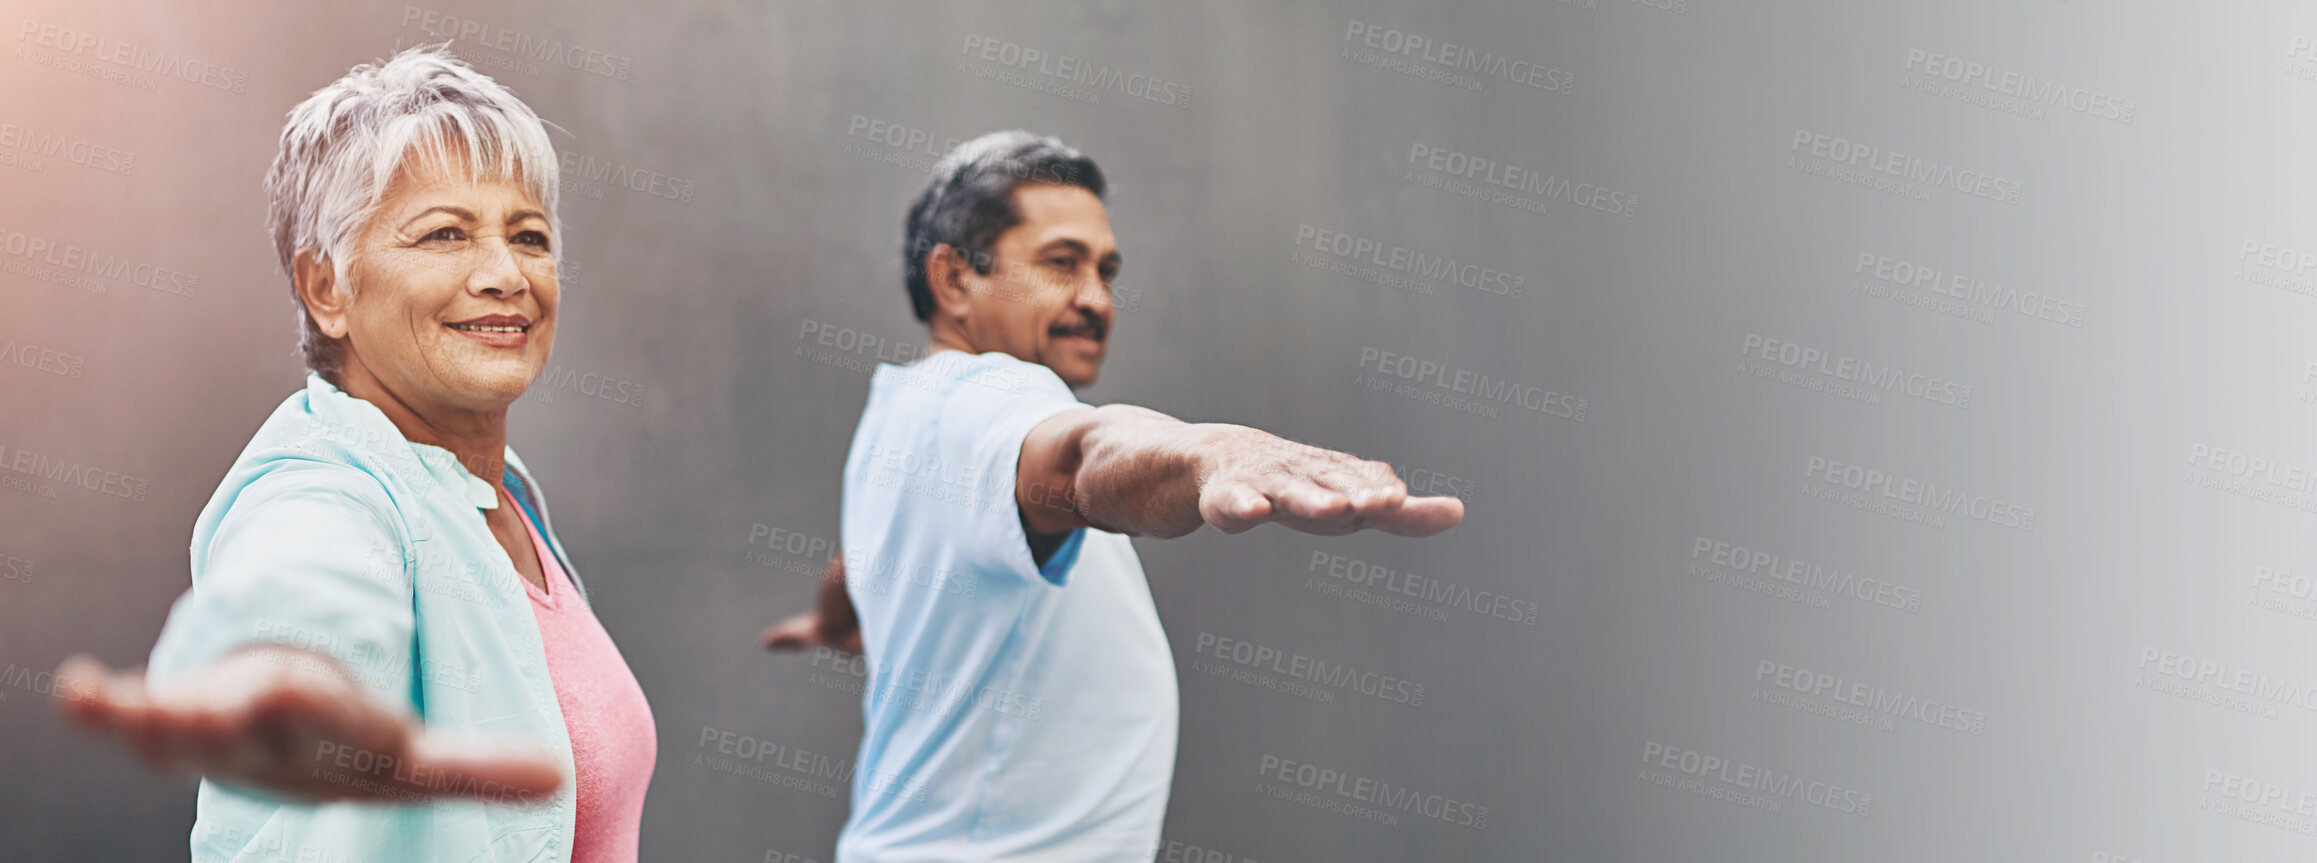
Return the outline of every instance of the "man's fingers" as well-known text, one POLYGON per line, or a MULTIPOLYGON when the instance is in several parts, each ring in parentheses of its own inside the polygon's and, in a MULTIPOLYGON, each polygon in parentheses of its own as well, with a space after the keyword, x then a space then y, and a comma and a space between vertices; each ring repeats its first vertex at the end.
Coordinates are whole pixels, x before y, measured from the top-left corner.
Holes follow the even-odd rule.
POLYGON ((766 649, 777 651, 797 650, 812 646, 814 639, 813 615, 809 613, 791 617, 766 628, 760 632, 759 640, 766 649))
POLYGON ((1343 493, 1309 481, 1298 481, 1272 493, 1271 497, 1284 517, 1313 522, 1325 522, 1345 518, 1354 511, 1350 498, 1343 493))
POLYGON ((1201 495, 1200 505, 1202 519, 1224 533, 1231 534, 1243 532, 1267 520, 1273 515, 1274 507, 1270 498, 1248 485, 1234 482, 1223 484, 1201 495))
POLYGON ((1367 526, 1400 536, 1421 537, 1437 534, 1458 524, 1465 513, 1462 500, 1454 497, 1409 497, 1392 512, 1368 520, 1367 526))

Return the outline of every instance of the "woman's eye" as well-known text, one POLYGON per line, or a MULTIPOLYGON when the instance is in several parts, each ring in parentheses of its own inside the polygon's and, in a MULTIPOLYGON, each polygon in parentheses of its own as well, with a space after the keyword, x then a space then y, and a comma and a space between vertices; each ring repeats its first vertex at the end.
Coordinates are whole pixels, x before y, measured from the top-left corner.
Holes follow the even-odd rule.
POLYGON ((544 233, 537 231, 523 231, 516 235, 516 242, 542 249, 548 248, 548 239, 544 233))
POLYGON ((463 232, 458 228, 445 226, 429 233, 421 239, 426 242, 455 241, 463 238, 463 232))

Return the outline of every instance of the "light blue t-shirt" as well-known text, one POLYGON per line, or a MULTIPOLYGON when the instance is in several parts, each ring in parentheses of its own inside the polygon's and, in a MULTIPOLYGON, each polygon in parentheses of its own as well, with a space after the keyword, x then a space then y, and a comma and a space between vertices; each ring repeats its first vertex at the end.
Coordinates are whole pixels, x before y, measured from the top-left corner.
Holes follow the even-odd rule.
POLYGON ((1042 568, 1033 561, 1016 501, 1015 478, 1022 441, 1033 426, 1062 411, 1084 406, 1049 368, 1000 354, 945 351, 905 366, 885 365, 877 370, 844 472, 841 530, 848 582, 871 670, 864 696, 864 736, 855 764, 851 814, 836 848, 839 863, 984 860, 1035 861, 1150 861, 1157 847, 1172 775, 1178 728, 1178 694, 1173 660, 1135 552, 1125 536, 1091 529, 1074 532, 1042 568))

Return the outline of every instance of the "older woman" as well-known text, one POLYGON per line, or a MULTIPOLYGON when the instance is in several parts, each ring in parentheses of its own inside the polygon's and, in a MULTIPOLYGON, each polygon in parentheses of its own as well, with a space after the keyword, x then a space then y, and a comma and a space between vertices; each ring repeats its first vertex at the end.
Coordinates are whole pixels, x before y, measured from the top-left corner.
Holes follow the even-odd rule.
POLYGON ((557 161, 541 120, 521 101, 437 47, 407 50, 381 65, 360 65, 292 110, 268 179, 274 241, 299 304, 307 384, 280 405, 241 454, 194 526, 191 589, 176 602, 150 661, 150 684, 79 659, 66 663, 63 707, 78 721, 121 738, 156 766, 202 772, 193 859, 635 860, 642 803, 657 752, 650 708, 624 660, 596 619, 552 529, 544 494, 506 442, 508 407, 538 378, 550 355, 558 312, 557 161))

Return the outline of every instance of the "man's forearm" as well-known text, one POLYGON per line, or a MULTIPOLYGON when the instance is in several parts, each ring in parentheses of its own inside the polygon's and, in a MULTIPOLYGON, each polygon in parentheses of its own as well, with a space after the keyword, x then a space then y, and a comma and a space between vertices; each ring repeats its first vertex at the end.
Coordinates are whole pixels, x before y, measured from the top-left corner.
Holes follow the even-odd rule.
POLYGON ((1187 423, 1158 412, 1125 404, 1098 408, 1078 439, 1080 460, 1072 474, 1076 508, 1087 522, 1102 529, 1134 535, 1177 537, 1194 531, 1204 524, 1199 508, 1202 456, 1226 437, 1254 432, 1241 426, 1187 423))
POLYGON ((1427 536, 1449 528, 1462 519, 1462 505, 1452 498, 1410 497, 1390 465, 1283 439, 1255 429, 1227 424, 1189 424, 1144 408, 1116 405, 1093 409, 1065 411, 1036 426, 1024 440, 1016 481, 1016 499, 1034 551, 1039 538, 1089 525, 1114 532, 1165 538, 1186 535, 1207 524, 1232 534, 1266 523, 1278 523, 1303 532, 1334 536, 1371 528, 1406 536, 1427 536))

